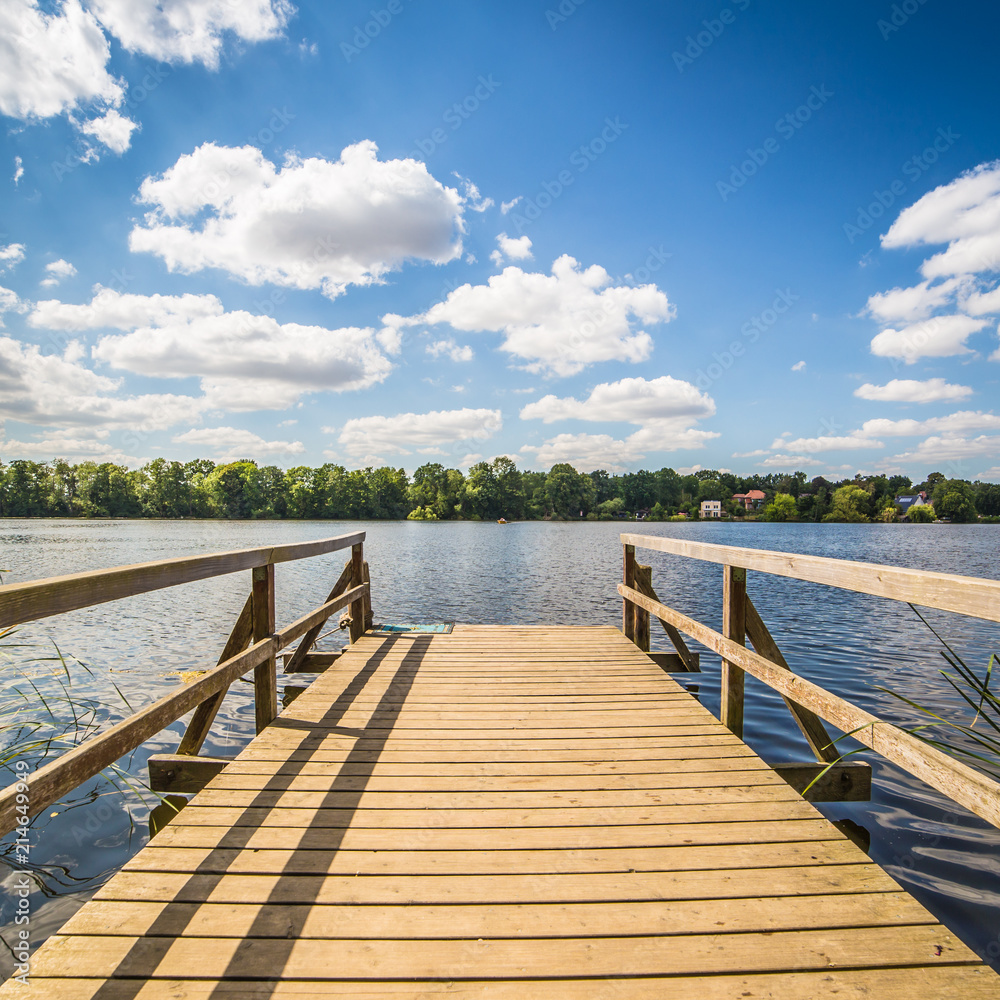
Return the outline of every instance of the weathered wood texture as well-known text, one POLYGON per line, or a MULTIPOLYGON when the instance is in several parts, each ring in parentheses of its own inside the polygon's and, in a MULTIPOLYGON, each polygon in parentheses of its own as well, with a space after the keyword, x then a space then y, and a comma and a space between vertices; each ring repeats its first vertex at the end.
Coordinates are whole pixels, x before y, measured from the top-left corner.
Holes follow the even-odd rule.
POLYGON ((321 540, 269 547, 171 559, 0 586, 0 628, 181 584, 277 563, 319 555, 361 544, 366 536, 362 531, 321 540))
POLYGON ((802 706, 924 781, 994 825, 1000 828, 1000 784, 903 730, 867 712, 693 619, 620 585, 618 589, 621 596, 647 608, 652 613, 672 622, 677 628, 760 680, 790 700, 802 706))
MULTIPOLYGON (((275 575, 273 562, 252 570, 252 599, 253 641, 258 642, 272 636, 276 628, 275 605, 275 575)), ((255 720, 257 733, 262 732, 278 714, 275 652, 273 650, 268 657, 254 667, 255 720)))
POLYGON ((620 536, 625 548, 644 548, 715 563, 726 564, 858 592, 940 609, 1000 622, 1000 581, 822 557, 694 542, 656 536, 646 536, 627 533, 620 536))
MULTIPOLYGON (((452 635, 363 636, 202 792, 32 958, 32 995, 47 1000, 140 1000, 350 996, 358 1000, 443 996, 483 1000, 730 1000, 743 996, 817 1000, 906 997, 976 1000, 997 996, 998 977, 617 629, 458 627, 452 635)), ((0 997, 19 995, 20 986, 7 984, 0 997)))
MULTIPOLYGON (((723 633, 727 639, 740 645, 745 645, 746 608, 746 570, 739 567, 724 565, 722 603, 723 611, 723 633)), ((721 721, 736 735, 742 737, 744 716, 744 673, 736 664, 724 659, 722 663, 721 684, 721 721)))
POLYGON ((218 775, 233 760, 229 758, 194 756, 178 754, 158 754, 148 758, 149 787, 155 792, 189 794, 200 791, 210 780, 218 775))

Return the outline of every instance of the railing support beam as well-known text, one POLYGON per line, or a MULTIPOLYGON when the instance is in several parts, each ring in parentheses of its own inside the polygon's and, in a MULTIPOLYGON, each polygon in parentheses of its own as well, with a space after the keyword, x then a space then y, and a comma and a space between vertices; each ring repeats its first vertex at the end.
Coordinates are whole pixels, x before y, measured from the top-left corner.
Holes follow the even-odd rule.
MULTIPOLYGON (((253 617, 253 640, 258 642, 271 636, 275 631, 275 587, 274 564, 269 563, 264 566, 253 568, 253 590, 252 595, 253 617)), ((268 658, 254 668, 255 711, 256 733, 262 732, 278 715, 276 672, 276 658, 273 652, 268 658)))
MULTIPOLYGON (((350 605, 349 616, 350 614, 349 637, 352 644, 358 641, 366 631, 365 614, 365 604, 363 595, 359 595, 358 599, 350 605)), ((363 543, 358 543, 352 546, 351 567, 351 588, 360 587, 364 582, 364 566, 363 543)))
MULTIPOLYGON (((623 548, 623 582, 625 586, 634 589, 636 584, 636 574, 635 545, 625 544, 623 548)), ((626 597, 623 601, 623 633, 629 641, 635 642, 635 605, 626 597)))
MULTIPOLYGON (((723 578, 723 636, 744 647, 746 636, 746 569, 725 564, 723 578)), ((737 736, 742 738, 744 717, 744 671, 734 663, 723 659, 722 664, 721 699, 721 721, 737 736)))

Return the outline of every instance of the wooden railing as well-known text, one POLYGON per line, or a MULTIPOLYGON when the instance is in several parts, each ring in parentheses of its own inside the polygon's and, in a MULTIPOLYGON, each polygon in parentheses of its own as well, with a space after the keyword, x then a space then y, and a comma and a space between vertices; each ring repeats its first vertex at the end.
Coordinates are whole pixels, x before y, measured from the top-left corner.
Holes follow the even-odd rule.
POLYGON ((0 628, 15 625, 152 591, 249 569, 252 577, 252 590, 215 667, 107 730, 92 737, 0 792, 0 836, 12 830, 20 817, 36 815, 189 712, 195 710, 177 750, 181 756, 198 755, 229 686, 252 669, 254 673, 255 720, 258 733, 278 716, 276 654, 297 640, 301 640, 286 670, 304 660, 327 620, 337 611, 349 608, 348 626, 351 643, 362 635, 371 616, 369 576, 363 553, 364 531, 323 540, 158 561, 0 587, 0 628), (274 565, 350 548, 352 554, 324 603, 283 629, 276 630, 274 565))
POLYGON ((686 634, 722 657, 721 721, 736 734, 742 737, 745 672, 780 692, 820 764, 835 764, 841 756, 824 726, 824 720, 1000 828, 1000 784, 927 743, 792 672, 746 592, 748 569, 1000 622, 1000 582, 991 580, 812 556, 623 533, 623 581, 617 588, 623 599, 623 629, 626 636, 648 652, 651 615, 659 618, 682 659, 691 655, 680 633, 686 634), (653 591, 650 568, 636 563, 636 548, 649 549, 723 565, 723 629, 721 633, 664 605, 653 591))

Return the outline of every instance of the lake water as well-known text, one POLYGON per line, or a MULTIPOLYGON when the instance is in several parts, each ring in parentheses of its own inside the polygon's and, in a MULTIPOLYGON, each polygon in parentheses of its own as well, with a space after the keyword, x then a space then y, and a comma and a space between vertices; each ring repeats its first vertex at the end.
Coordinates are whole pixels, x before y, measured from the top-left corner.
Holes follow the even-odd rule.
MULTIPOLYGON (((376 621, 621 625, 619 532, 636 528, 643 533, 820 555, 999 579, 1000 527, 972 525, 681 524, 561 523, 268 522, 0 520, 0 568, 7 583, 175 556, 276 544, 365 530, 376 621)), ((112 721, 149 702, 181 683, 181 672, 213 665, 250 589, 248 572, 149 594, 24 626, 9 643, 1 681, 9 705, 28 674, 48 696, 61 693, 54 644, 67 661, 76 698, 100 704, 99 721, 112 721)), ((748 592, 794 670, 885 719, 908 725, 924 721, 878 687, 890 687, 950 718, 969 722, 970 712, 941 676, 940 644, 906 605, 751 572, 748 592)), ((996 968, 1000 963, 1000 832, 866 750, 875 772, 872 802, 820 805, 830 819, 854 821, 870 835, 870 855, 996 968)), ((31 836, 33 945, 50 934, 146 841, 150 796, 116 789, 98 777, 36 819, 31 836)), ((720 629, 721 567, 640 550, 639 561, 652 563, 654 585, 664 603, 720 629)), ((780 697, 751 678, 747 681, 746 740, 770 762, 812 759, 780 697)), ((276 567, 278 625, 286 624, 318 604, 339 574, 345 552, 276 567)), ((936 629, 981 673, 992 651, 1000 651, 1000 627, 965 616, 926 612, 936 629)), ((253 735, 252 684, 234 684, 203 752, 231 756, 253 735)), ((0 843, 0 940, 13 942, 17 865, 10 836, 0 843)), ((702 674, 682 680, 716 716, 719 710, 719 659, 702 650, 702 674)), ((121 763, 125 771, 144 779, 149 754, 175 750, 184 724, 177 723, 121 763)), ((328 650, 343 645, 344 633, 335 631, 319 644, 328 650)), ((0 974, 9 972, 13 959, 0 948, 0 974)), ((52 712, 68 720, 66 704, 50 700, 52 712)), ((654 648, 668 649, 667 637, 654 633, 654 648)))

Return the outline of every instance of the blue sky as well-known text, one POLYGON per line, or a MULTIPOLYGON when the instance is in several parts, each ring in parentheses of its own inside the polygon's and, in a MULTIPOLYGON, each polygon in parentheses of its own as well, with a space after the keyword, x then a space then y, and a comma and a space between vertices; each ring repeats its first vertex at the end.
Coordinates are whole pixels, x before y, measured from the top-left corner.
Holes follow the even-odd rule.
POLYGON ((264 464, 457 465, 508 453, 524 468, 727 468, 741 473, 802 469, 810 475, 884 471, 1000 480, 1000 418, 992 412, 997 398, 1000 237, 1000 134, 993 45, 1000 13, 985 3, 902 2, 613 4, 599 0, 481 4, 400 0, 334 4, 212 0, 0 1, 0 111, 4 116, 0 234, 0 458, 121 460, 251 457, 264 464))

